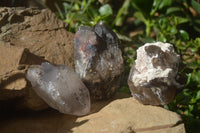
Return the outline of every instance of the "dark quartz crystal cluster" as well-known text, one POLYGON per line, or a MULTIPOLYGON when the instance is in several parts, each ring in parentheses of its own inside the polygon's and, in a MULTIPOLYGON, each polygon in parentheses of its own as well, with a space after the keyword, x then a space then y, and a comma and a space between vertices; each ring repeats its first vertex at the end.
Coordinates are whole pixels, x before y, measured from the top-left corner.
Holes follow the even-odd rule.
POLYGON ((167 104, 173 100, 177 90, 181 89, 184 85, 179 82, 179 76, 178 72, 180 60, 180 56, 174 51, 173 45, 172 45, 168 43, 157 42, 155 43, 148 43, 141 47, 137 50, 137 58, 131 70, 128 81, 129 86, 133 96, 134 97, 139 101, 144 104, 157 105, 163 105, 167 104))
POLYGON ((75 59, 75 69, 78 74, 85 84, 89 89, 92 98, 95 99, 106 99, 111 97, 116 91, 119 86, 120 80, 120 76, 123 71, 123 62, 122 53, 118 45, 119 45, 119 41, 117 35, 106 25, 102 22, 98 22, 94 27, 83 27, 85 26, 79 27, 79 28, 75 35, 74 41, 75 59))

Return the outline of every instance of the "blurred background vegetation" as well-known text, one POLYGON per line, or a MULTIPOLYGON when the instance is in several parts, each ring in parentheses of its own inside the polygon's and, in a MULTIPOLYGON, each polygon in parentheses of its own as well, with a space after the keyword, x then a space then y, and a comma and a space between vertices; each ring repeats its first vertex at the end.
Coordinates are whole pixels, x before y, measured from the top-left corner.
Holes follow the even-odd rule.
POLYGON ((0 4, 5 4, 9 2, 16 5, 20 1, 25 4, 29 4, 31 2, 42 7, 49 7, 60 19, 69 24, 69 31, 75 33, 76 29, 81 25, 92 26, 101 20, 105 22, 118 36, 121 42, 120 47, 122 49, 125 66, 124 80, 122 81, 122 85, 119 91, 130 93, 127 83, 128 74, 136 56, 136 49, 140 46, 147 42, 153 42, 158 41, 167 42, 173 44, 176 50, 180 54, 183 63, 181 66, 181 73, 187 75, 187 82, 183 91, 178 94, 173 102, 163 107, 181 115, 185 124, 186 129, 188 133, 200 133, 200 0, 1 0, 0 4))

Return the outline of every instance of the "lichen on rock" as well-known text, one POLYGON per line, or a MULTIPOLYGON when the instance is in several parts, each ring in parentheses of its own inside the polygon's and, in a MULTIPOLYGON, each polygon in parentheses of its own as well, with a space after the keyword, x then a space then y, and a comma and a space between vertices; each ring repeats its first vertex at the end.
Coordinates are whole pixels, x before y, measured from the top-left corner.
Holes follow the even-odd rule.
POLYGON ((173 45, 168 43, 157 42, 155 43, 148 43, 143 46, 139 47, 137 51, 137 58, 131 70, 128 81, 129 86, 133 96, 134 97, 144 104, 159 105, 163 105, 168 103, 172 101, 176 93, 177 89, 181 89, 184 85, 179 83, 178 81, 179 75, 178 73, 179 69, 180 57, 174 50, 173 45))

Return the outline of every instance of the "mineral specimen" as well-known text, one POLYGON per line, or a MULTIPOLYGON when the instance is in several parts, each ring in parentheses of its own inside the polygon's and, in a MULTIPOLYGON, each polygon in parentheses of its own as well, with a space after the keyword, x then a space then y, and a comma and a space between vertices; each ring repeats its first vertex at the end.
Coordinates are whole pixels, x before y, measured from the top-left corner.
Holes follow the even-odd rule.
POLYGON ((31 82, 32 86, 35 91, 47 104, 53 108, 58 110, 63 113, 67 114, 78 115, 78 116, 88 114, 90 110, 90 98, 88 89, 86 87, 75 72, 69 67, 61 65, 56 66, 52 65, 46 62, 41 64, 41 66, 34 66, 28 69, 27 74, 27 79, 31 82))
POLYGON ((180 60, 180 56, 174 52, 174 50, 173 45, 172 45, 168 43, 157 42, 155 43, 148 43, 143 46, 140 47, 137 51, 137 57, 129 75, 128 83, 133 96, 134 97, 139 101, 144 104, 157 105, 163 105, 168 103, 172 101, 176 93, 176 91, 184 86, 179 83, 179 76, 178 72, 180 60))
POLYGON ((120 76, 123 71, 123 60, 121 51, 118 46, 119 45, 119 41, 117 35, 106 25, 102 22, 98 22, 94 27, 83 27, 85 26, 79 27, 79 28, 75 35, 74 42, 75 55, 74 53, 75 61, 75 68, 76 72, 80 75, 80 77, 84 82, 89 89, 91 94, 92 98, 96 100, 99 99, 106 99, 111 97, 116 91, 119 86, 120 76))

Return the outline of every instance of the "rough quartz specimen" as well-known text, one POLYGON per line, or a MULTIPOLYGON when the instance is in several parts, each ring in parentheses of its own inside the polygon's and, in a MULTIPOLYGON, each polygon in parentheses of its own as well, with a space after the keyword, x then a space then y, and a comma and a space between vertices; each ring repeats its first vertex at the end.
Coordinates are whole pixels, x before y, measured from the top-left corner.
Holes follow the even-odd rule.
POLYGON ((142 103, 144 104, 157 105, 163 105, 168 103, 172 101, 175 95, 177 90, 183 87, 185 85, 181 85, 178 80, 179 80, 178 70, 180 61, 180 56, 174 52, 174 50, 173 45, 172 45, 168 43, 157 42, 155 43, 148 43, 141 47, 137 50, 137 58, 131 70, 128 81, 129 86, 133 96, 134 97, 142 103))
POLYGON ((35 66, 28 69, 27 74, 27 79, 32 82, 31 83, 33 87, 33 88, 40 97, 48 104, 53 108, 58 110, 63 113, 67 114, 78 115, 84 115, 89 113, 90 109, 90 99, 89 92, 85 85, 84 85, 80 79, 73 70, 69 67, 61 65, 57 66, 54 66, 49 63, 46 62, 41 64, 41 66, 35 66))
POLYGON ((120 78, 120 76, 123 71, 123 60, 121 51, 118 46, 119 45, 119 41, 117 35, 106 25, 102 22, 98 22, 94 27, 83 27, 85 26, 79 27, 79 28, 75 35, 74 41, 75 57, 75 69, 76 71, 89 89, 92 97, 94 99, 105 99, 109 98, 115 93, 117 88, 119 88, 120 78))

